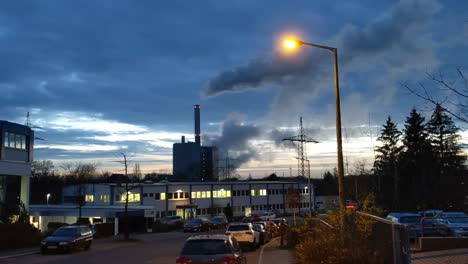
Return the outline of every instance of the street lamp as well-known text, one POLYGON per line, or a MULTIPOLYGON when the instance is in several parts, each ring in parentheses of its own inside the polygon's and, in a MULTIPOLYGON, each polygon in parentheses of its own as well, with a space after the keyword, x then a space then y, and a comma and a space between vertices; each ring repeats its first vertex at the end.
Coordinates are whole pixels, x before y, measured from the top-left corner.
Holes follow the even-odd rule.
MULTIPOLYGON (((292 38, 286 38, 283 42, 283 46, 287 49, 291 50, 296 48, 302 45, 314 47, 328 50, 333 53, 334 71, 334 89, 335 101, 336 123, 337 152, 338 166, 338 185, 339 203, 340 211, 343 212, 344 208, 344 199, 343 188, 342 184, 344 176, 343 172, 344 172, 343 160, 342 145, 341 121, 340 100, 339 90, 338 67, 338 53, 337 48, 321 45, 306 42, 292 38)), ((344 221, 344 217, 342 213, 340 213, 341 217, 341 225, 343 228, 344 221)))
POLYGON ((47 193, 46 198, 47 205, 49 205, 49 199, 51 195, 50 193, 47 193))

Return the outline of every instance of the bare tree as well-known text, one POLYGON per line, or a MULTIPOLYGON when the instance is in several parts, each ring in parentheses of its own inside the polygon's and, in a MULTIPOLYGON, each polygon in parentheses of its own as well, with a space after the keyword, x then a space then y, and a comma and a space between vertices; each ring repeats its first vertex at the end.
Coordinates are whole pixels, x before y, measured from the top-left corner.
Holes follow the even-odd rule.
POLYGON ((419 82, 419 88, 414 88, 404 83, 400 84, 407 89, 413 94, 434 106, 446 103, 453 106, 455 110, 448 109, 445 107, 441 108, 453 117, 463 122, 468 123, 468 81, 461 68, 457 68, 457 76, 453 81, 448 81, 440 71, 436 74, 426 72, 428 79, 434 83, 439 90, 447 93, 446 97, 442 99, 434 97, 426 86, 421 82, 419 82), (453 101, 455 97, 458 101, 453 101))
POLYGON ((97 164, 89 163, 65 163, 60 167, 66 171, 72 182, 76 184, 77 187, 75 193, 74 201, 77 206, 79 210, 79 219, 83 218, 82 217, 82 207, 86 205, 86 187, 87 185, 95 175, 97 168, 97 164))
POLYGON ((296 189, 292 187, 289 187, 287 190, 286 199, 287 197, 287 206, 293 210, 293 220, 295 226, 296 224, 296 208, 298 207, 302 200, 302 196, 300 195, 299 190, 296 189))
MULTIPOLYGON (((123 188, 124 193, 123 194, 124 200, 125 198, 124 215, 124 237, 127 241, 130 237, 129 219, 128 214, 129 195, 131 190, 135 189, 140 187, 140 185, 136 185, 132 184, 128 174, 128 169, 130 161, 129 162, 128 156, 124 153, 120 153, 122 157, 122 159, 118 161, 118 162, 124 166, 124 175, 125 181, 122 187, 121 184, 119 187, 123 188)), ((140 165, 136 164, 134 170, 135 174, 133 175, 135 176, 137 172, 141 175, 141 172, 139 172, 139 166, 140 165)))

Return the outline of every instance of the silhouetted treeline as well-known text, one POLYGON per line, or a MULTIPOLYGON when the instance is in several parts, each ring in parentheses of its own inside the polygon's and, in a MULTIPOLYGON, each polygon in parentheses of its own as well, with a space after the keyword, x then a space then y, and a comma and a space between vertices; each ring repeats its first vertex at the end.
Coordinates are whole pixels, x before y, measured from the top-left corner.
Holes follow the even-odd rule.
MULTIPOLYGON (((53 163, 49 160, 39 160, 32 163, 32 176, 30 182, 30 204, 57 204, 62 203, 62 188, 69 185, 108 183, 124 184, 126 181, 125 175, 121 174, 115 174, 108 172, 99 173, 96 169, 97 165, 93 164, 70 164, 62 165, 62 169, 60 173, 56 171, 53 163), (50 194, 47 202, 48 194, 50 194)), ((169 174, 152 172, 144 175, 129 175, 129 181, 135 183, 148 181, 157 182, 165 180, 170 176, 169 174)))
POLYGON ((389 116, 378 139, 382 145, 374 149, 377 153, 373 169, 377 180, 376 195, 380 204, 385 208, 391 210, 423 210, 432 208, 446 210, 463 210, 464 197, 468 194, 466 156, 462 153, 459 130, 446 111, 441 105, 437 104, 429 120, 425 123, 425 118, 414 109, 405 120, 404 128, 401 132, 389 116))

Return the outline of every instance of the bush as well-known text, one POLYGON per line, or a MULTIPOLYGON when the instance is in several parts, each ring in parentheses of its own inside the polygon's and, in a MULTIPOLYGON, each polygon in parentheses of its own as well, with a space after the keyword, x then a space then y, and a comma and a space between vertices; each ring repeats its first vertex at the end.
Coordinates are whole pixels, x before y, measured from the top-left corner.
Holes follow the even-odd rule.
MULTIPOLYGON (((376 241, 374 228, 376 227, 376 221, 352 211, 347 210, 342 212, 345 221, 343 230, 340 229, 340 211, 329 214, 325 219, 325 223, 315 217, 307 217, 304 221, 302 225, 290 228, 286 236, 288 247, 295 247, 295 256, 297 264, 332 263, 384 263, 385 259, 377 250, 375 246, 376 241)), ((378 213, 378 208, 372 208, 367 200, 371 201, 374 197, 369 197, 363 204, 362 209, 367 212, 378 213)))
POLYGON ((27 247, 38 246, 40 242, 44 236, 33 226, 29 224, 23 223, 9 223, 5 224, 0 224, 0 250, 13 249, 22 248, 27 247))

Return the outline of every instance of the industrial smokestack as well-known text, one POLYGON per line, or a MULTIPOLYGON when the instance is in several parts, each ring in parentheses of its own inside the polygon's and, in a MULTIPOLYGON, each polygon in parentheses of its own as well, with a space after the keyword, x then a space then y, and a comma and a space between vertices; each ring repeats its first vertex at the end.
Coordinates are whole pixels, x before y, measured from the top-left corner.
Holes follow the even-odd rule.
POLYGON ((200 105, 194 105, 195 127, 195 142, 201 145, 200 132, 200 105))
POLYGON ((182 136, 181 139, 181 143, 185 143, 185 136, 182 136))

